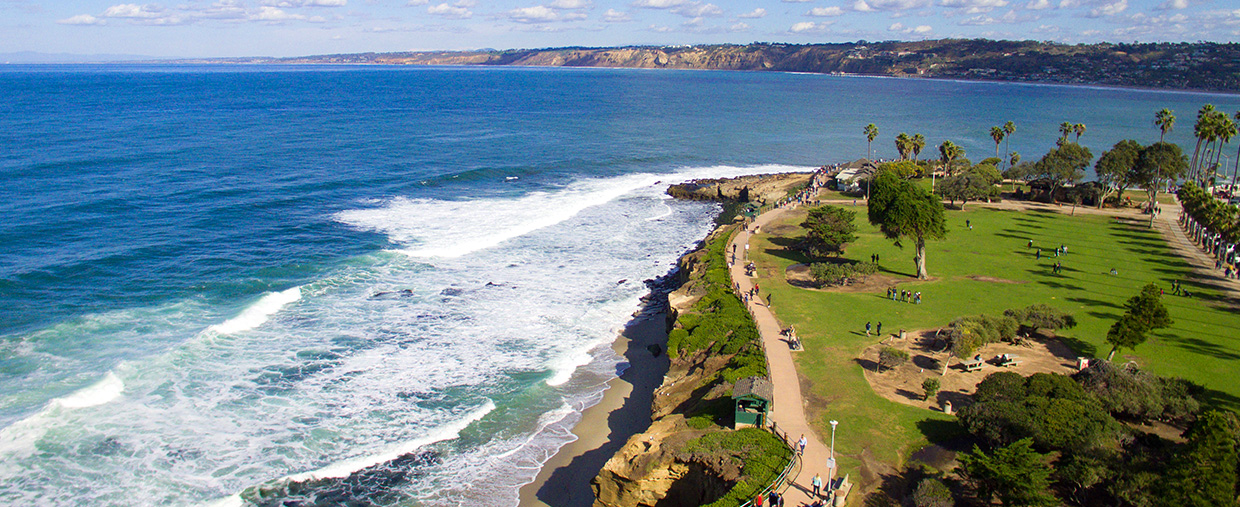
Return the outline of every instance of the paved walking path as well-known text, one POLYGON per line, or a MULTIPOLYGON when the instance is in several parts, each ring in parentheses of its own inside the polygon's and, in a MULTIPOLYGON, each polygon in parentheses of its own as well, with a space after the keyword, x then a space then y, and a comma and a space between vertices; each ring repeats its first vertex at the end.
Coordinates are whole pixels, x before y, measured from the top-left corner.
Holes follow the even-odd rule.
POLYGON ((1209 282, 1217 288, 1227 290, 1232 297, 1240 297, 1240 280, 1224 278, 1222 270, 1215 269, 1215 259, 1192 240, 1178 222, 1178 218, 1181 212, 1180 204, 1161 205, 1163 211, 1155 218, 1155 228, 1159 230, 1172 248, 1178 252, 1196 271, 1196 277, 1209 282))
MULTIPOLYGON (((765 347, 775 399, 771 418, 793 443, 803 434, 808 441, 800 473, 795 477, 789 477, 789 487, 783 492, 787 506, 809 505, 813 500, 811 482, 816 473, 820 475, 825 486, 829 476, 827 461, 830 455, 829 442, 830 435, 826 435, 827 442, 822 442, 807 421, 798 375, 793 361, 791 347, 781 334, 782 329, 768 305, 759 298, 752 298, 748 305, 756 323, 765 347)), ((728 249, 735 247, 737 258, 730 271, 732 280, 739 285, 742 292, 750 290, 756 281, 745 275, 744 266, 748 262, 746 246, 750 240, 755 226, 759 228, 783 216, 786 210, 778 208, 759 215, 746 229, 736 234, 728 249)), ((759 287, 763 281, 757 280, 759 287)))

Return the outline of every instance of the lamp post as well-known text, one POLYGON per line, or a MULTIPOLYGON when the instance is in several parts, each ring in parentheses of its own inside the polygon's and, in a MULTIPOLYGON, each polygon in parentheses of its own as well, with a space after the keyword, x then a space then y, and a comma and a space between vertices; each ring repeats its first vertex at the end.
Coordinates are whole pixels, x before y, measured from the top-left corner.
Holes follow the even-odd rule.
POLYGON ((836 468, 836 461, 834 456, 835 434, 838 421, 834 420, 830 420, 829 422, 832 428, 832 432, 830 452, 830 456, 827 460, 827 465, 829 472, 828 483, 828 491, 829 505, 834 504, 834 475, 836 468))

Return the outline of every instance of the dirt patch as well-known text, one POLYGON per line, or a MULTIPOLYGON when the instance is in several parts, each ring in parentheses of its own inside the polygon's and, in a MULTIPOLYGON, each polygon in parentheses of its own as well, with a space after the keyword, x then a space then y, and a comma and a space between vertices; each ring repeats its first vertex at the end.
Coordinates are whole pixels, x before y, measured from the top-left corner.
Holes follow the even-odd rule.
POLYGON ((1024 345, 997 343, 985 346, 977 352, 987 361, 981 369, 966 373, 958 358, 949 358, 944 341, 935 337, 935 330, 908 332, 903 340, 896 335, 888 335, 879 343, 866 348, 857 360, 865 369, 865 378, 875 392, 884 398, 904 404, 942 412, 945 403, 950 402, 955 410, 972 403, 971 396, 977 384, 990 374, 999 371, 1011 371, 1027 377, 1035 372, 1069 374, 1076 372, 1076 355, 1058 339, 1027 339, 1024 345), (897 368, 876 373, 879 352, 883 346, 891 346, 909 352, 910 360, 897 368), (929 400, 923 400, 922 381, 932 377, 940 378, 941 387, 937 395, 929 400), (1005 367, 997 366, 996 357, 1003 354, 1019 355, 1020 365, 1005 367), (947 373, 943 376, 943 361, 950 361, 947 373))
POLYGON ((1005 279, 986 276, 972 275, 967 277, 976 281, 996 283, 1015 284, 1022 284, 1029 283, 1026 281, 1018 281, 1005 279))
POLYGON ((785 279, 790 285, 803 289, 823 292, 844 293, 851 293, 872 292, 881 295, 887 288, 899 286, 900 283, 930 281, 934 279, 920 280, 904 276, 900 276, 881 273, 869 276, 863 281, 844 286, 837 286, 819 287, 811 275, 809 266, 805 264, 795 264, 785 269, 785 279))

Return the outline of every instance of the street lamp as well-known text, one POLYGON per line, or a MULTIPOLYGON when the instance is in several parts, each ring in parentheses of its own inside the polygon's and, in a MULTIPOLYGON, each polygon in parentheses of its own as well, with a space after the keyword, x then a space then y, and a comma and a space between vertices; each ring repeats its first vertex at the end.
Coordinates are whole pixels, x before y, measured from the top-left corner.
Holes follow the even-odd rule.
POLYGON ((835 435, 837 424, 838 426, 838 421, 832 419, 829 423, 832 428, 832 436, 831 443, 830 456, 833 460, 834 456, 835 435))
POLYGON ((832 432, 830 452, 830 456, 827 460, 827 465, 829 473, 828 482, 828 487, 829 501, 833 504, 835 499, 834 496, 834 475, 836 468, 836 461, 834 456, 835 434, 838 421, 834 420, 829 421, 832 428, 832 432))

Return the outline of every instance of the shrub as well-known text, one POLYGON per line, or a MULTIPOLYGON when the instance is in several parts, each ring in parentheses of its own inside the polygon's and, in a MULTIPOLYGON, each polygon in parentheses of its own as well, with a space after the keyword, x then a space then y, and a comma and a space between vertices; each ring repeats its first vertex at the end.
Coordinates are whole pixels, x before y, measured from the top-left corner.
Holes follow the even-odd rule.
POLYGON ((928 400, 938 392, 940 388, 940 379, 936 377, 932 377, 924 380, 922 385, 925 395, 925 400, 928 400))
POLYGON ((979 348, 987 344, 1002 341, 1011 341, 1015 338, 1018 325, 1016 320, 1006 316, 1002 317, 995 317, 983 315, 977 315, 958 318, 950 324, 947 333, 947 338, 951 345, 953 354, 957 357, 969 357, 979 348))
POLYGON ((976 403, 960 410, 960 421, 971 433, 991 445, 1001 446, 1026 438, 1032 438, 1035 445, 1043 450, 1080 450, 1097 448, 1115 443, 1124 435, 1122 427, 1077 383, 1067 376, 1041 373, 1023 377, 1011 372, 999 372, 990 375, 979 384, 974 396, 976 403))
POLYGON ((1055 330, 1075 327, 1077 320, 1070 314, 1044 304, 1035 304, 1022 309, 1009 309, 1004 312, 1005 316, 1013 318, 1021 327, 1021 332, 1025 334, 1037 329, 1050 329, 1055 330))
POLYGON ((905 351, 889 346, 885 346, 880 350, 879 357, 879 362, 880 370, 884 368, 889 369, 903 365, 909 358, 909 354, 905 351))
POLYGON ((861 282, 877 272, 877 264, 866 262, 853 262, 851 263, 814 263, 810 265, 810 272, 816 283, 822 286, 833 286, 846 285, 857 282, 861 282))
POLYGON ((950 490, 941 480, 934 478, 925 478, 917 486, 912 495, 912 502, 914 507, 953 507, 955 504, 954 499, 950 490))
POLYGON ((754 428, 747 428, 736 431, 724 431, 708 433, 688 443, 682 456, 678 457, 680 461, 718 464, 739 469, 740 477, 726 495, 709 505, 716 506, 736 506, 751 498, 774 480, 792 457, 792 450, 777 437, 765 431, 754 428))
POLYGON ((1189 418, 1200 410, 1200 404, 1193 396, 1201 391, 1200 387, 1181 379, 1160 377, 1140 370, 1130 365, 1119 365, 1106 361, 1095 361, 1089 367, 1073 375, 1074 379, 1095 398, 1103 409, 1115 416, 1141 420, 1156 420, 1179 421, 1189 418))

